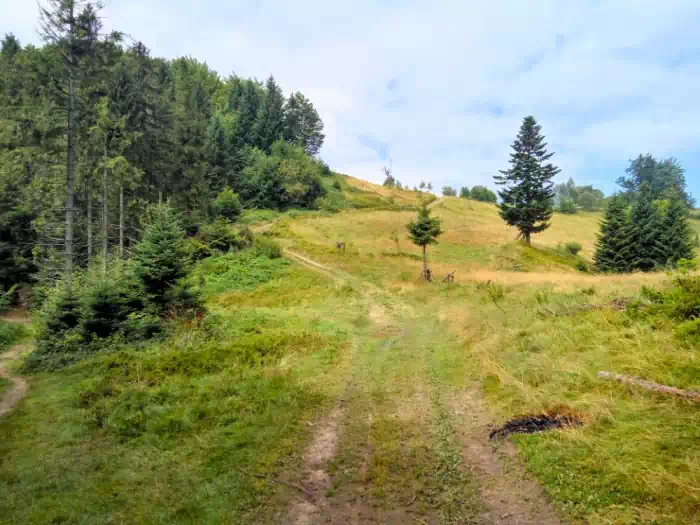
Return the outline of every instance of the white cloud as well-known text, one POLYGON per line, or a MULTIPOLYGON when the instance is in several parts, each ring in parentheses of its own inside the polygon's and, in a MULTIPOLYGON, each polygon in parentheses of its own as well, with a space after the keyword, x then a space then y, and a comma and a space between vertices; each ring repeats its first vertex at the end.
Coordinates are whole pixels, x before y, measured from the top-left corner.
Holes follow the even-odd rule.
MULTIPOLYGON (((200 2, 112 0, 105 12, 107 25, 123 30, 146 43, 155 54, 170 57, 187 54, 204 61, 223 75, 233 72, 265 79, 272 72, 287 91, 302 91, 313 100, 325 122, 327 138, 322 155, 337 170, 378 181, 383 160, 359 139, 362 134, 388 144, 397 177, 409 186, 430 178, 435 186, 491 183, 491 175, 507 164, 509 148, 523 116, 533 114, 538 118, 563 170, 561 178, 572 176, 582 182, 599 180, 600 174, 585 171, 589 165, 619 164, 637 153, 677 154, 696 151, 700 145, 697 96, 700 86, 700 45, 695 26, 700 7, 696 1, 619 0, 615 2, 503 1, 379 2, 364 0, 353 2, 248 0, 223 4, 210 0, 200 2), (391 80, 396 79, 396 89, 386 89, 391 80)), ((0 32, 13 31, 24 41, 35 41, 36 8, 32 1, 0 0, 0 32)))

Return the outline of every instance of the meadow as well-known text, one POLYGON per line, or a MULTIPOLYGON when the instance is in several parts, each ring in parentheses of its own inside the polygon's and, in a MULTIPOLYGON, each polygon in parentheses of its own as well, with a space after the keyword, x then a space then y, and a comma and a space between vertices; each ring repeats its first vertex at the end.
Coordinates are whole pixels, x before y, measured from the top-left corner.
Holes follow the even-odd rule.
POLYGON ((205 295, 209 312, 201 323, 174 323, 166 339, 103 353, 61 371, 31 375, 31 394, 0 425, 0 523, 356 523, 492 523, 504 516, 555 524, 545 507, 567 523, 683 525, 700 521, 700 414, 690 402, 600 380, 596 374, 603 369, 693 390, 700 389, 696 339, 681 338, 676 320, 649 311, 651 291, 669 288, 677 276, 663 273, 608 276, 589 273, 600 213, 555 214, 552 227, 524 248, 500 219, 494 205, 456 198, 437 199, 431 206, 446 232, 429 252, 437 283, 422 282, 420 251, 408 241, 405 226, 423 195, 382 188, 344 176, 342 183, 349 210, 248 217, 253 229, 284 246, 286 259, 246 252, 220 255, 200 262, 193 277, 205 295), (566 410, 584 422, 579 427, 509 438, 505 443, 488 441, 488 431, 516 416, 566 410), (517 472, 520 464, 543 489, 542 499, 522 487, 517 472), (582 244, 580 255, 572 255, 561 247, 572 240, 582 244), (440 278, 455 271, 456 282, 448 286, 440 278), (299 486, 313 493, 314 505, 309 505, 299 486), (506 455, 510 442, 516 444, 517 456, 506 455))

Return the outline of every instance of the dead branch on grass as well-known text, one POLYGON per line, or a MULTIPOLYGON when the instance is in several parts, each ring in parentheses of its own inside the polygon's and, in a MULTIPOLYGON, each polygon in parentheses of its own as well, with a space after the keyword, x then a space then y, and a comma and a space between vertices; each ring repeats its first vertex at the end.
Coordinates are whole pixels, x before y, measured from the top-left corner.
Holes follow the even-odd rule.
POLYGON ((680 397, 691 400, 696 402, 700 402, 700 392, 694 391, 689 391, 645 380, 637 377, 611 373, 606 371, 599 371, 598 377, 605 380, 615 381, 619 383, 633 385, 651 391, 662 394, 680 397))

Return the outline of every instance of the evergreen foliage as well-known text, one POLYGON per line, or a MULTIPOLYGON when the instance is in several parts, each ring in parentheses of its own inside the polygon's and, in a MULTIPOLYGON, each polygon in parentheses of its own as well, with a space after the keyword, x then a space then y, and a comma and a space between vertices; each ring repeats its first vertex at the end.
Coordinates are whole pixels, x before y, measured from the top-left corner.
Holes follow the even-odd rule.
POLYGON ((443 232, 441 229, 441 222, 439 218, 431 217, 431 211, 424 201, 418 211, 418 215, 416 220, 410 222, 407 226, 409 233, 409 237, 414 244, 421 247, 423 252, 424 274, 427 274, 427 247, 428 245, 437 243, 437 239, 443 232))
POLYGON ((469 187, 465 186, 462 186, 460 190, 459 197, 467 199, 471 198, 471 193, 469 187))
POLYGON ((282 139, 285 130, 284 113, 284 97, 281 89, 271 75, 266 82, 264 95, 254 124, 253 131, 256 138, 255 146, 266 152, 269 152, 273 143, 282 139))
POLYGON ((217 196, 215 203, 216 213, 218 217, 221 217, 232 223, 238 219, 243 211, 238 194, 233 192, 230 187, 225 187, 217 196))
POLYGON ((650 188, 645 182, 640 188, 640 193, 632 209, 626 237, 627 245, 622 253, 631 270, 640 270, 646 272, 652 271, 666 264, 666 256, 661 240, 660 219, 659 212, 654 203, 650 188))
POLYGON ((23 46, 12 34, 5 35, 0 50, 0 240, 0 287, 6 288, 33 278, 69 281, 74 268, 85 268, 99 253, 108 266, 110 249, 118 243, 120 254, 125 256, 141 238, 140 218, 152 203, 168 200, 182 214, 190 232, 195 234, 200 224, 212 221, 218 213, 213 201, 227 187, 240 196, 241 207, 310 208, 325 193, 319 177, 330 174, 329 166, 316 158, 324 141, 323 124, 312 103, 300 92, 286 98, 272 76, 264 83, 235 76, 223 79, 206 65, 191 58, 162 59, 151 56, 144 43, 125 44, 120 33, 100 34, 99 2, 48 0, 41 3, 41 27, 46 46, 23 46), (280 142, 291 147, 275 146, 280 142))
POLYGON ((547 161, 555 154, 547 152, 545 138, 541 132, 541 127, 531 115, 524 119, 517 137, 512 146, 514 151, 511 155, 511 169, 501 171, 501 175, 495 177, 496 183, 504 188, 498 193, 501 198, 500 211, 501 217, 511 226, 515 226, 526 244, 530 244, 532 235, 543 231, 549 227, 552 214, 553 186, 552 178, 561 170, 547 161))
POLYGON ((176 305, 169 291, 183 278, 187 275, 191 265, 191 258, 185 242, 185 233, 175 211, 167 206, 159 206, 152 209, 151 223, 148 227, 141 242, 136 246, 133 261, 135 274, 140 280, 149 301, 155 303, 162 312, 176 305))
POLYGON ((629 241, 627 237, 630 225, 625 198, 617 195, 611 198, 606 209, 601 225, 594 260, 596 267, 600 272, 620 273, 630 271, 630 265, 625 258, 629 241))
POLYGON ((660 240, 664 254, 665 264, 672 267, 676 267, 681 260, 692 260, 695 256, 695 249, 694 251, 695 240, 694 235, 689 223, 689 211, 686 205, 685 197, 680 193, 676 191, 672 191, 668 201, 668 205, 660 222, 660 240))

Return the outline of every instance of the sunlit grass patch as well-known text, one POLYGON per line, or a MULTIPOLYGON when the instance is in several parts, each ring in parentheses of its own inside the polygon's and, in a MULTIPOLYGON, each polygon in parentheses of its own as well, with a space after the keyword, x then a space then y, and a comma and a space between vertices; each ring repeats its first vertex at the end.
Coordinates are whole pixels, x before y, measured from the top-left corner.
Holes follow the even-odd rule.
POLYGON ((700 389, 700 368, 697 364, 696 350, 680 343, 663 320, 634 316, 612 307, 610 290, 590 292, 584 288, 577 292, 557 293, 554 289, 516 292, 505 301, 507 327, 494 330, 488 339, 473 348, 482 365, 481 380, 485 392, 501 420, 565 404, 586 415, 587 423, 583 428, 515 438, 525 451, 529 466, 555 500, 575 516, 597 523, 690 523, 698 519, 700 508, 700 451, 691 444, 700 442, 700 417, 695 404, 599 380, 596 373, 602 370, 631 375, 682 388, 700 389), (602 308, 568 315, 580 305, 599 304, 602 308), (543 310, 554 315, 540 315, 543 310))

